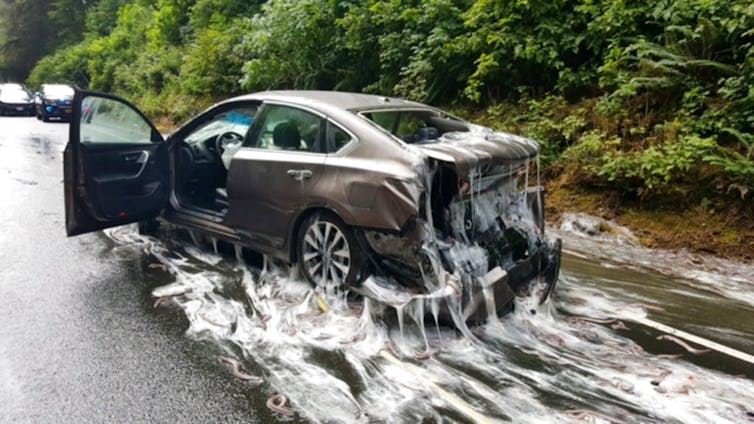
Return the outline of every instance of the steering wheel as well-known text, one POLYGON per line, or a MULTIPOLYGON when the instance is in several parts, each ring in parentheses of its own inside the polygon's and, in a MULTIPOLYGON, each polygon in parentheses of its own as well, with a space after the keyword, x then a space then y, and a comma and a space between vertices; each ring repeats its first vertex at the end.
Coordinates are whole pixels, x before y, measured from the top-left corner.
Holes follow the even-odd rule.
POLYGON ((230 131, 219 134, 215 140, 215 146, 217 154, 221 156, 224 152, 227 145, 233 143, 238 143, 243 142, 243 136, 237 133, 230 131))

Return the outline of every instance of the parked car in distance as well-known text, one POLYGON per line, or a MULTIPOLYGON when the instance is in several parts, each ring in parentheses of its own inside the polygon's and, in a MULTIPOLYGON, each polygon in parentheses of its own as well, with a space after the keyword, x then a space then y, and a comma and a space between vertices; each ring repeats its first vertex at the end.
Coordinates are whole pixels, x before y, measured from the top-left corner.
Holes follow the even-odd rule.
POLYGON ((473 125, 436 108, 412 101, 364 94, 321 91, 274 91, 257 93, 226 100, 201 113, 164 139, 149 120, 128 102, 113 95, 76 90, 68 144, 64 152, 66 229, 70 236, 139 221, 141 230, 149 230, 157 218, 297 265, 308 282, 323 289, 346 286, 357 290, 368 276, 381 276, 429 299, 439 291, 464 297, 456 302, 464 311, 463 319, 473 319, 465 313, 467 304, 482 305, 494 292, 495 312, 510 311, 515 293, 528 293, 531 282, 544 285, 539 295, 544 302, 558 279, 561 241, 547 239, 544 229, 544 189, 536 183, 539 147, 535 141, 473 125))
POLYGON ((47 122, 54 118, 66 121, 70 120, 72 109, 72 104, 74 93, 74 89, 68 85, 58 84, 43 84, 38 92, 34 96, 34 102, 36 105, 36 114, 37 118, 47 122))
POLYGON ((17 84, 3 84, 2 88, 0 88, 0 115, 18 115, 33 116, 35 112, 35 106, 33 102, 31 94, 21 86, 17 84))

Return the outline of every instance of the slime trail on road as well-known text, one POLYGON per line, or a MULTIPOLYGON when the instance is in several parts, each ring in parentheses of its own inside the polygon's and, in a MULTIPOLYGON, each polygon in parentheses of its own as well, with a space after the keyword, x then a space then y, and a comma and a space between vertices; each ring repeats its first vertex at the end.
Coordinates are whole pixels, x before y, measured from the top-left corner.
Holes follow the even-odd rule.
MULTIPOLYGON (((262 385, 248 389, 285 397, 295 420, 322 422, 413 422, 423 419, 469 421, 474 413, 491 421, 534 422, 605 420, 616 422, 665 422, 694 423, 746 421, 754 402, 754 382, 742 376, 737 377, 690 362, 690 355, 668 343, 653 340, 663 333, 653 332, 647 343, 647 329, 613 330, 607 322, 646 312, 635 304, 660 300, 639 296, 614 281, 606 287, 564 269, 557 298, 539 307, 535 298, 518 299, 514 314, 472 329, 472 336, 462 336, 454 331, 415 320, 395 326, 394 310, 368 300, 352 301, 341 295, 327 298, 329 312, 323 313, 311 288, 287 268, 268 263, 261 269, 254 269, 173 236, 157 239, 142 237, 129 228, 105 232, 118 248, 143 249, 163 265, 174 281, 153 290, 154 297, 172 296, 163 307, 179 306, 189 320, 188 337, 215 345, 219 355, 237 358, 244 372, 264 378, 262 385), (438 395, 438 388, 458 399, 458 403, 438 395), (470 414, 459 413, 461 404, 474 408, 470 414), (685 356, 676 359, 663 354, 681 352, 685 356), (590 319, 566 319, 569 314, 590 319), (417 359, 416 352, 430 354, 417 359)), ((282 405, 280 397, 272 405, 282 405)))

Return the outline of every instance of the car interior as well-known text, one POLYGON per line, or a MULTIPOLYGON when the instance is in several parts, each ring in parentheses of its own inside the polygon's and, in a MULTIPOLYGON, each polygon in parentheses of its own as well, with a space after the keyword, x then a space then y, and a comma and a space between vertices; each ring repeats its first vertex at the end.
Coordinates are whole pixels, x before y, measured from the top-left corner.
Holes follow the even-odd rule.
POLYGON ((254 121, 258 108, 255 104, 224 111, 209 117, 180 141, 176 157, 176 177, 175 190, 179 199, 184 206, 206 213, 223 215, 227 210, 228 204, 226 187, 227 169, 231 153, 240 146, 254 121))

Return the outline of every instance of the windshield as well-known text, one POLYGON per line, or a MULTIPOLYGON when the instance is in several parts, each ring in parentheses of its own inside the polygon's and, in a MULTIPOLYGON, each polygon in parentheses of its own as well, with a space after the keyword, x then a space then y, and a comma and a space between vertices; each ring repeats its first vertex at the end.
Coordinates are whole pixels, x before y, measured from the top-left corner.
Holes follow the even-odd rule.
POLYGON ((71 87, 64 85, 56 85, 54 86, 45 86, 43 91, 44 93, 44 97, 49 98, 68 98, 73 97, 74 91, 71 87))
POLYGON ((31 99, 29 93, 23 90, 5 89, 0 94, 0 101, 7 103, 22 103, 27 102, 31 99))
POLYGON ((5 90, 3 89, 12 90, 25 90, 24 86, 20 84, 14 83, 3 83, 5 84, 0 84, 0 91, 5 90))
POLYGON ((219 115, 213 120, 200 127, 184 139, 190 144, 216 137, 221 134, 231 132, 244 136, 251 125, 254 119, 256 112, 256 107, 252 107, 228 111, 219 115))
POLYGON ((360 115, 405 142, 410 144, 430 142, 439 138, 442 134, 455 131, 469 131, 468 124, 439 110, 433 109, 394 109, 390 110, 384 110, 362 111, 360 115))

